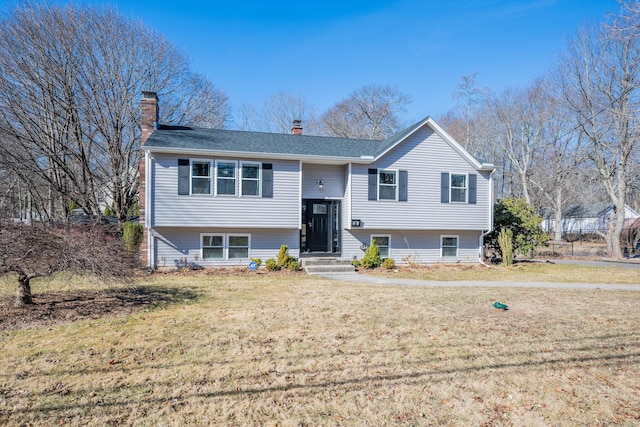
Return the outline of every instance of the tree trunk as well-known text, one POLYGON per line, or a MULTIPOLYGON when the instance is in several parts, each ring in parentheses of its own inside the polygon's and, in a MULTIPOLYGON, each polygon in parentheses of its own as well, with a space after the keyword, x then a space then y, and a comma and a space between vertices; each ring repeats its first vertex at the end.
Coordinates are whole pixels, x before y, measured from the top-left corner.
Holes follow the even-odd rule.
POLYGON ((17 296, 15 302, 15 307, 21 307, 30 304, 34 304, 33 299, 31 293, 30 282, 30 278, 25 275, 20 275, 18 279, 19 283, 17 289, 17 296))
POLYGON ((556 197, 554 209, 555 213, 555 219, 554 240, 558 241, 562 241, 563 230, 564 226, 562 218, 562 190, 561 186, 556 186, 556 197))

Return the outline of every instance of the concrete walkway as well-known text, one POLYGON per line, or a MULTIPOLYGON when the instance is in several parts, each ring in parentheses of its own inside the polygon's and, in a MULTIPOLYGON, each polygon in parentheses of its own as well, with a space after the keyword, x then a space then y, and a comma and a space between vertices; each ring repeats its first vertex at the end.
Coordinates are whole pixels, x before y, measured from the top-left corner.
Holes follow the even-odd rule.
POLYGON ((579 283, 561 283, 539 282, 515 282, 461 281, 434 281, 410 279, 386 277, 382 277, 354 272, 355 273, 325 274, 315 276, 338 281, 365 283, 379 285, 414 286, 453 287, 508 287, 566 289, 593 289, 611 291, 617 290, 640 291, 640 285, 601 284, 579 283))

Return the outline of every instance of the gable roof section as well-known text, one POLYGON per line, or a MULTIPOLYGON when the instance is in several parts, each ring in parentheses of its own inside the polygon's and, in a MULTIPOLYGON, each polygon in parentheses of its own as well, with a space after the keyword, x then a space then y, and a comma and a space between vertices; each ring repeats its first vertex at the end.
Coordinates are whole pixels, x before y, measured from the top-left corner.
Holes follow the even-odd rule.
POLYGON ((424 126, 428 126, 475 168, 479 170, 493 171, 494 165, 486 163, 480 163, 452 138, 432 119, 432 118, 428 117, 384 140, 375 140, 284 134, 216 129, 205 129, 163 126, 154 131, 143 146, 144 150, 151 152, 174 153, 193 155, 258 156, 265 158, 301 160, 312 160, 319 163, 371 163, 382 157, 392 149, 400 144, 424 126))
POLYGON ((486 171, 493 171, 496 167, 490 163, 481 163, 459 144, 430 117, 426 118, 385 140, 384 140, 374 157, 377 159, 383 156, 388 152, 413 134, 418 130, 424 126, 428 126, 430 128, 457 152, 462 157, 476 169, 486 171))

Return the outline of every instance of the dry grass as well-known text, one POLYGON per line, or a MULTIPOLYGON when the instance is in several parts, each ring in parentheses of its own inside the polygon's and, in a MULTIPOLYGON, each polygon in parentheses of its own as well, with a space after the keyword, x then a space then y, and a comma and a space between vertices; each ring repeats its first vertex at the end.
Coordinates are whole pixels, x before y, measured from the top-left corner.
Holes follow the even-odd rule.
POLYGON ((154 275, 142 284, 172 293, 172 289, 188 290, 192 297, 127 316, 77 321, 71 324, 0 333, 0 425, 266 425, 472 425, 476 426, 637 425, 640 421, 640 292, 589 290, 393 287, 340 283, 303 276, 200 276, 154 275), (495 299, 507 303, 511 309, 505 312, 491 308, 495 299))
POLYGON ((391 270, 377 269, 367 273, 393 277, 440 281, 468 281, 537 282, 584 283, 607 284, 640 284, 640 269, 632 269, 612 266, 608 267, 592 267, 575 265, 555 264, 540 262, 520 262, 509 268, 498 266, 485 267, 472 264, 460 264, 408 267, 391 270))

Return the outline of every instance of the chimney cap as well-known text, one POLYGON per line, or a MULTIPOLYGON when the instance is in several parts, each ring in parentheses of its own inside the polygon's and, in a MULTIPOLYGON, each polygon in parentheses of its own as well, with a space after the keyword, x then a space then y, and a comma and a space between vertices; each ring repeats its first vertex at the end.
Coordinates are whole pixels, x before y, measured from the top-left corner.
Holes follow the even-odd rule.
POLYGON ((294 119, 293 122, 293 126, 291 130, 292 134, 297 135, 301 135, 302 133, 301 119, 294 119))
POLYGON ((143 99, 152 99, 156 101, 158 100, 158 97, 156 92, 154 91, 142 91, 143 97, 143 99))

